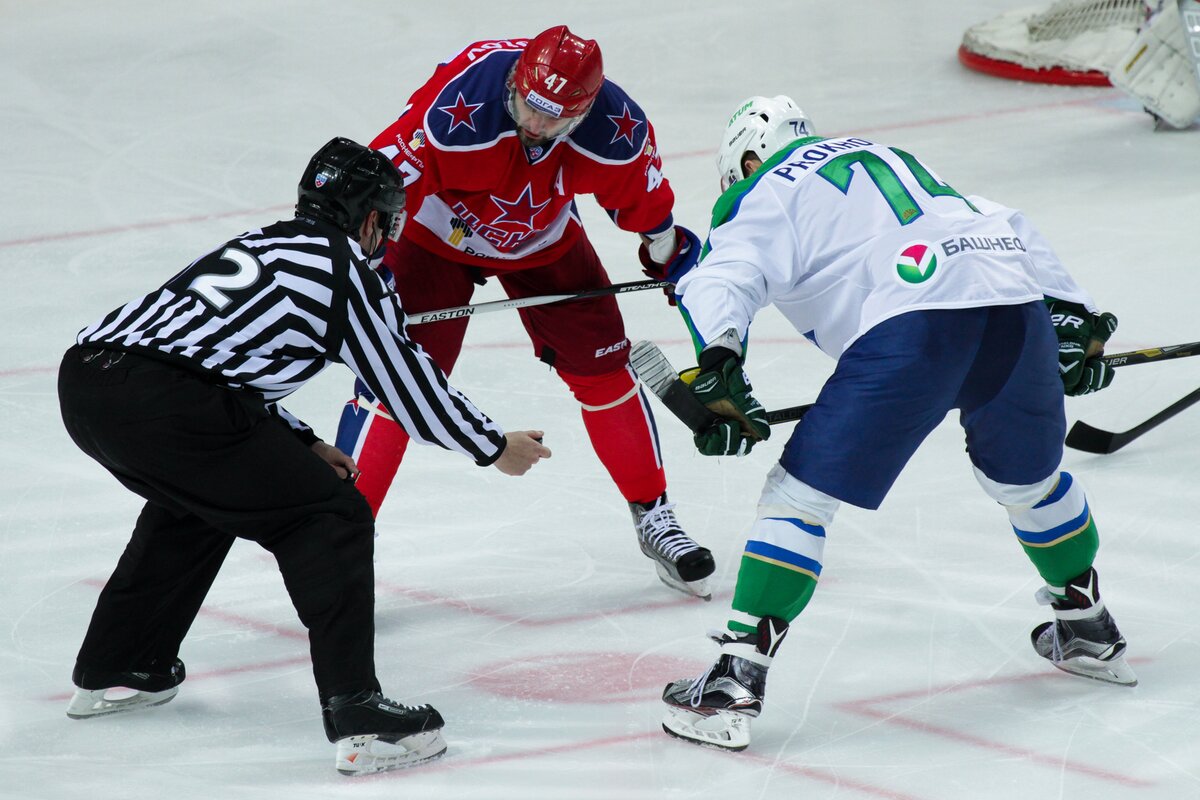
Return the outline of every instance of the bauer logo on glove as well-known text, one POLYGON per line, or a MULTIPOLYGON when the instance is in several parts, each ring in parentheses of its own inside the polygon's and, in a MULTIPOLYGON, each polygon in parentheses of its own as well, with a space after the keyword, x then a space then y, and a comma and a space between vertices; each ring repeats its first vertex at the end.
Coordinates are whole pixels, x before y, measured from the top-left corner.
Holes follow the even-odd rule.
POLYGON ((1109 312, 1093 314, 1080 304, 1047 297, 1046 300, 1055 332, 1059 342, 1059 369, 1065 393, 1070 396, 1078 396, 1102 390, 1111 384, 1115 371, 1099 357, 1103 355, 1105 345, 1118 325, 1117 318, 1109 312))
POLYGON ((750 393, 752 388, 738 358, 731 351, 728 357, 703 369, 699 368, 686 371, 681 377, 698 400, 723 419, 706 430, 697 433, 693 438, 697 447, 704 455, 744 455, 749 453, 755 442, 769 438, 770 430, 765 410, 750 393))

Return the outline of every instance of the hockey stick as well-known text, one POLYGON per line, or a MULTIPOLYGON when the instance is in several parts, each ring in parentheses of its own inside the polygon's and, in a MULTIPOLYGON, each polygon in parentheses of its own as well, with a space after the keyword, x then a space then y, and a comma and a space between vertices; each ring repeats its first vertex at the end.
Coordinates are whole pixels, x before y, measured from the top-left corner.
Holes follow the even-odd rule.
MULTIPOLYGON (((659 348, 650 341, 640 341, 631 346, 630 363, 638 377, 669 409, 694 432, 702 431, 721 418, 698 401, 659 348)), ((1076 422, 1066 440, 1066 446, 1095 453, 1112 452, 1190 405, 1200 401, 1199 389, 1140 425, 1124 433, 1114 434, 1092 428, 1082 422, 1076 422)), ((1111 366, 1125 366, 1191 356, 1200 354, 1200 342, 1123 352, 1100 357, 1111 366)), ((811 407, 812 403, 769 411, 766 419, 771 425, 800 420, 811 407)))
MULTIPOLYGON (((1169 419, 1184 409, 1200 401, 1200 388, 1136 426, 1124 432, 1111 432, 1096 428, 1082 421, 1075 421, 1065 440, 1065 445, 1074 449, 1095 454, 1111 454, 1145 433, 1169 419)), ((1114 367, 1156 362, 1163 360, 1200 355, 1200 342, 1166 346, 1102 356, 1101 360, 1114 367)))
POLYGON ((1110 432, 1095 428, 1082 421, 1076 421, 1066 437, 1065 444, 1074 449, 1096 454, 1111 454, 1177 414, 1186 408, 1200 401, 1200 389, 1197 389, 1143 422, 1124 432, 1110 432))
POLYGON ((409 316, 408 325, 414 325, 472 316, 476 314, 511 309, 516 309, 539 305, 667 287, 674 285, 667 281, 644 280, 617 284, 602 288, 570 293, 501 300, 418 313, 409 316))
MULTIPOLYGON (((700 433, 722 418, 700 402, 680 377, 658 346, 648 341, 638 341, 632 347, 630 353, 630 363, 638 377, 663 403, 678 418, 694 432, 700 433)), ((767 412, 767 423, 773 425, 801 419, 813 404, 806 404, 767 412)))
POLYGON ((1155 362, 1165 360, 1200 355, 1200 341, 1191 343, 1157 347, 1102 356, 1099 358, 1111 367, 1132 365, 1155 362))

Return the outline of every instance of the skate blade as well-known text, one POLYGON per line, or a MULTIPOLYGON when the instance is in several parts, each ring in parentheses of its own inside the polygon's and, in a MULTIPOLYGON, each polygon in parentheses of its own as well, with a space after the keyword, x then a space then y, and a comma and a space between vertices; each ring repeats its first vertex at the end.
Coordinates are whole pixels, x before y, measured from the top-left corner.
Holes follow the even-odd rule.
POLYGON ((696 744, 731 751, 741 751, 746 749, 750 743, 750 716, 738 712, 725 710, 715 710, 709 714, 703 714, 684 708, 669 706, 662 722, 663 731, 675 737, 696 744))
POLYGON ((1062 671, 1079 676, 1117 685, 1133 687, 1138 684, 1137 676, 1122 657, 1106 661, 1084 656, 1051 663, 1062 671))
POLYGON ((393 743, 381 741, 377 735, 363 735, 344 738, 337 742, 336 768, 341 775, 356 776, 415 766, 442 756, 448 749, 439 729, 406 736, 393 743))
POLYGON ((708 577, 696 581, 686 582, 677 577, 666 567, 656 561, 655 565, 657 573, 660 579, 666 586, 690 596, 698 597, 706 601, 711 601, 712 595, 708 577))
POLYGON ((88 690, 77 688, 65 714, 72 719, 83 719, 162 705, 173 699, 178 694, 178 686, 159 692, 145 692, 118 687, 113 687, 108 689, 88 690))

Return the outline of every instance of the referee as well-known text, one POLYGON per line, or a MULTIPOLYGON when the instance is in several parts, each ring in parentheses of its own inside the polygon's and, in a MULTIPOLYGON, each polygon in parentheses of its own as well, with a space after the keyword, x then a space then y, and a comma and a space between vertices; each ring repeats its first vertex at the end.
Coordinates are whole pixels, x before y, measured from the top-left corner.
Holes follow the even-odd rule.
POLYGON ((121 307, 81 331, 61 362, 58 389, 65 428, 79 447, 146 502, 116 569, 102 591, 72 672, 76 691, 66 713, 78 719, 162 704, 173 698, 186 674, 178 650, 235 538, 252 539, 274 555, 299 618, 306 628, 327 737, 338 744, 337 769, 347 775, 407 766, 441 755, 443 719, 434 708, 402 706, 381 695, 374 664, 373 518, 354 484, 356 463, 276 404, 334 362, 344 363, 370 388, 413 439, 462 453, 478 464, 519 476, 551 452, 540 444, 541 431, 505 432, 448 383, 442 370, 407 337, 401 304, 366 263, 404 223, 403 178, 387 158, 348 139, 335 138, 315 153, 300 181, 296 217, 240 235, 202 256, 161 287, 121 307), (106 691, 116 686, 132 689, 115 698, 106 691))

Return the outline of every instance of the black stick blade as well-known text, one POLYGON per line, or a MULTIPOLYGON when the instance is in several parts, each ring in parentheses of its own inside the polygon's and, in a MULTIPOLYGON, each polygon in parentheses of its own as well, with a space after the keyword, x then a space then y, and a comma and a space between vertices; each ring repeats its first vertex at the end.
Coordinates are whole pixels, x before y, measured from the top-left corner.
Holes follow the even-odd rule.
POLYGON ((1113 433, 1094 428, 1081 421, 1075 423, 1066 437, 1065 444, 1072 448, 1091 453, 1104 454, 1112 453, 1196 403, 1200 402, 1200 389, 1197 389, 1133 428, 1123 432, 1113 433))
POLYGON ((1113 446, 1118 434, 1095 428, 1082 421, 1076 421, 1068 432, 1065 442, 1066 446, 1085 452, 1096 454, 1110 454, 1127 442, 1122 441, 1113 446))

